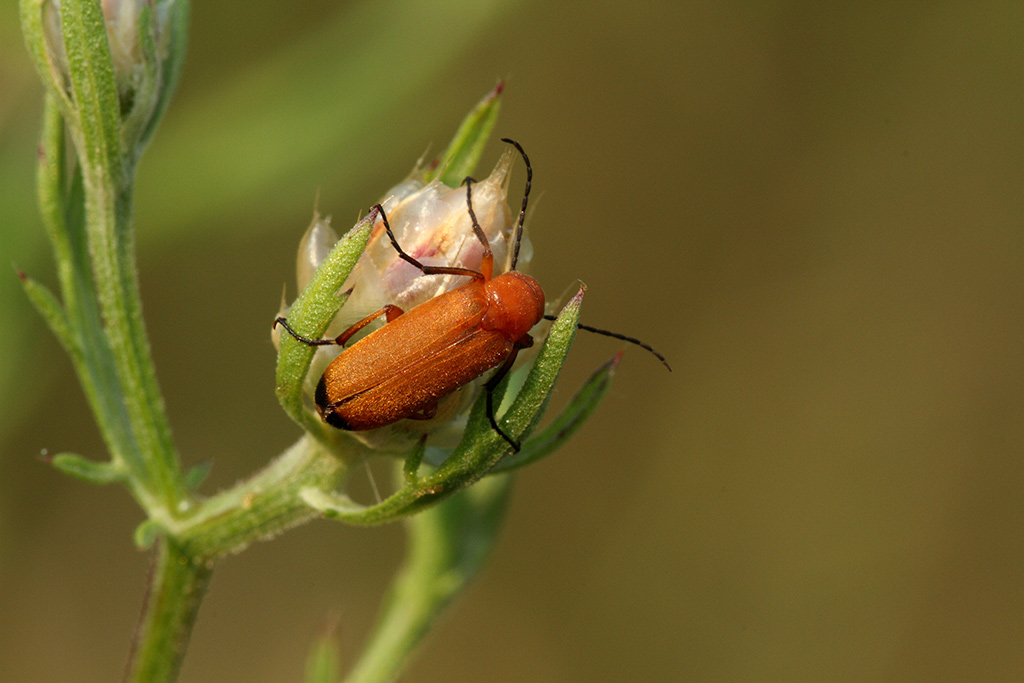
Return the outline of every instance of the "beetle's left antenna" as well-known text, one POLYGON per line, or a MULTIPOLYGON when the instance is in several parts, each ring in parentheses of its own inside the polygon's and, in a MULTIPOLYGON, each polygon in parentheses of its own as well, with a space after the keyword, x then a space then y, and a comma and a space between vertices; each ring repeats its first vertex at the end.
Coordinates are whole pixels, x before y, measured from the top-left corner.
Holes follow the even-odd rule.
POLYGON ((511 262, 511 270, 515 270, 519 254, 526 211, 528 203, 528 197, 530 193, 532 180, 532 167, 528 156, 519 142, 509 138, 501 138, 502 141, 512 145, 518 150, 522 157, 526 166, 527 176, 526 184, 516 229, 516 237, 512 261, 511 262))

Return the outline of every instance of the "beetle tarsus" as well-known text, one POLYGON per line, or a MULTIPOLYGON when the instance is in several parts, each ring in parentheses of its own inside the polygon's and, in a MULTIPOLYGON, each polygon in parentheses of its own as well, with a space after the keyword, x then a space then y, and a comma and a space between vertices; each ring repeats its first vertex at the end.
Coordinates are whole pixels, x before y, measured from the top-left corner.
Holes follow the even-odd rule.
POLYGON ((333 345, 337 343, 334 339, 324 339, 316 340, 305 337, 296 332, 288 323, 286 318, 282 317, 278 317, 274 323, 274 328, 279 324, 290 334, 297 340, 309 346, 316 346, 333 345))

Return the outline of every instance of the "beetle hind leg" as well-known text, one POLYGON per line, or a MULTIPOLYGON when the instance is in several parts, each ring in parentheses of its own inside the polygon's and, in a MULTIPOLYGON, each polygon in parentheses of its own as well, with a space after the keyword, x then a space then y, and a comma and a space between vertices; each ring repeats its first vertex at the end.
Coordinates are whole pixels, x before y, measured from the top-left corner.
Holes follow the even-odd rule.
POLYGON ((527 348, 532 345, 533 341, 529 335, 525 335, 515 345, 511 353, 485 385, 487 414, 492 428, 512 447, 513 454, 518 452, 521 447, 520 442, 514 439, 503 430, 498 424, 493 403, 493 395, 496 387, 508 373, 513 365, 520 349, 527 348))
POLYGON ((436 402, 424 407, 412 414, 407 416, 407 419, 420 420, 426 420, 433 419, 436 415, 438 411, 438 405, 436 402))

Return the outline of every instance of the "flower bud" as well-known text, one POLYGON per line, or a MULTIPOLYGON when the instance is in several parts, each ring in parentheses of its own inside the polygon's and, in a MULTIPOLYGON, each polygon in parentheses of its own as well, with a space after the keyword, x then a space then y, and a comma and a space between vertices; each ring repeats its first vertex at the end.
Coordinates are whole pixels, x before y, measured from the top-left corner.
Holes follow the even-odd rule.
MULTIPOLYGON (((407 253, 425 265, 457 266, 476 270, 480 268, 483 249, 473 230, 467 207, 467 194, 464 186, 451 188, 436 180, 426 184, 409 179, 392 188, 381 202, 397 241, 407 253)), ((352 324, 389 303, 407 311, 432 298, 466 283, 470 279, 464 276, 440 275, 424 276, 419 270, 399 257, 386 235, 382 221, 378 220, 366 250, 342 289, 352 294, 332 325, 330 333, 339 334, 352 324)), ((507 203, 508 183, 514 156, 512 152, 505 152, 487 179, 472 184, 472 201, 475 215, 487 238, 494 258, 496 275, 509 270, 514 226, 507 203)), ((326 243, 336 241, 333 230, 317 217, 300 243, 298 263, 299 289, 303 289, 329 249, 326 243)), ((528 263, 532 251, 525 237, 517 266, 521 269, 528 263)))
MULTIPOLYGON (((405 252, 425 265, 453 266, 479 270, 484 247, 475 234, 468 211, 466 186, 451 188, 437 180, 424 184, 413 177, 390 189, 381 203, 396 239, 405 252)), ((400 258, 387 236, 382 221, 378 219, 366 249, 342 288, 350 297, 328 329, 326 337, 338 336, 353 324, 388 304, 395 304, 407 312, 424 302, 464 284, 470 279, 466 276, 440 275, 424 276, 419 269, 400 258)), ((505 152, 487 179, 472 184, 472 206, 493 254, 496 275, 509 270, 515 225, 507 204, 510 171, 515 157, 513 152, 505 152)), ((423 433, 453 426, 452 435, 456 440, 467 409, 478 388, 476 382, 442 399, 436 416, 429 420, 405 420, 372 432, 353 432, 354 436, 370 446, 384 450, 400 449, 423 433)), ((337 237, 326 221, 316 215, 300 244, 296 275, 301 292, 337 237)), ((341 348, 328 346, 319 349, 310 370, 310 378, 315 383, 328 363, 341 352, 341 348)), ((530 247, 524 240, 517 266, 520 270, 529 261, 530 247)), ((367 333, 384 323, 383 319, 362 333, 367 333)))
MULTIPOLYGON (((188 6, 181 0, 101 0, 102 15, 126 141, 131 145, 144 142, 173 90, 182 63, 188 6)), ((48 64, 41 64, 44 77, 48 74, 57 79, 53 85, 66 93, 70 91, 71 75, 67 54, 74 49, 66 41, 62 19, 61 0, 34 0, 41 14, 43 41, 46 45, 42 57, 48 64)), ((97 24, 86 22, 86 41, 93 39, 87 32, 97 24)))

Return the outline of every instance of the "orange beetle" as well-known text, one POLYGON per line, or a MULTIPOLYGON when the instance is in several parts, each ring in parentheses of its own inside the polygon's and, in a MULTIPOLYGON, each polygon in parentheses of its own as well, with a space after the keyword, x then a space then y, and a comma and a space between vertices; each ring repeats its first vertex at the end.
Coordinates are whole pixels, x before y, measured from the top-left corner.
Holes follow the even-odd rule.
MULTIPOLYGON (((296 333, 282 316, 276 320, 296 339, 308 345, 344 345, 354 334, 383 314, 388 323, 347 349, 327 367, 315 390, 316 409, 326 423, 342 429, 356 431, 376 429, 406 418, 428 419, 436 413, 438 401, 495 367, 501 367, 486 383, 488 417, 493 428, 518 452, 519 443, 501 429, 494 416, 492 390, 511 368, 519 350, 533 345, 529 330, 546 316, 544 292, 535 279, 515 270, 533 172, 528 157, 518 141, 502 138, 517 149, 526 163, 527 181, 516 229, 516 241, 510 271, 493 278, 493 254, 472 207, 472 181, 466 178, 467 206, 475 235, 484 246, 480 271, 460 267, 426 266, 408 254, 398 244, 381 205, 376 205, 388 236, 399 256, 426 275, 448 274, 472 277, 471 281, 415 307, 407 313, 390 303, 350 327, 335 339, 310 340, 296 333)), ((668 365, 660 354, 638 340, 580 324, 579 328, 628 341, 646 348, 668 365)))

